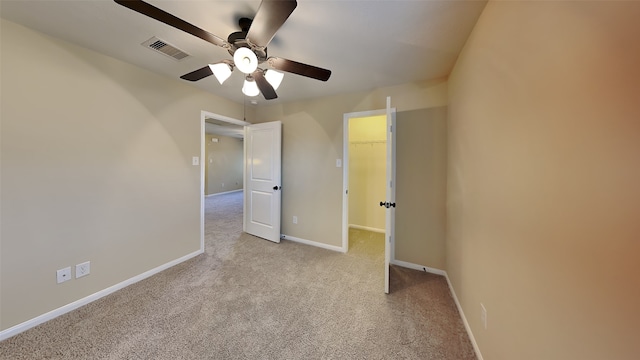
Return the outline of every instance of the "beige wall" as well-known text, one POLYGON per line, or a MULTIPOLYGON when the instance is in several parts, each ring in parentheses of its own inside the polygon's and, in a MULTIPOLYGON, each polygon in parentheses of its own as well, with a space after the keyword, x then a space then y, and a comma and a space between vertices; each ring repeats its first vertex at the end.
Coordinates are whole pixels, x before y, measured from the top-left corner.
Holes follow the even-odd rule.
MULTIPOLYGON (((335 167, 336 159, 343 159, 343 114, 352 112, 385 109, 386 96, 392 96, 392 104, 399 112, 445 106, 447 101, 447 86, 445 78, 433 81, 382 88, 367 92, 342 95, 286 104, 280 104, 264 107, 256 115, 256 122, 262 122, 279 120, 283 121, 283 147, 282 232, 287 235, 335 246, 341 246, 342 234, 342 183, 343 169, 335 167), (294 215, 298 216, 298 224, 292 224, 290 220, 294 215)), ((320 82, 313 86, 323 86, 320 82)))
POLYGON ((191 157, 200 155, 200 111, 205 110, 238 118, 243 114, 241 106, 122 62, 48 37, 1 19, 1 69, 2 73, 1 122, 1 289, 0 329, 5 329, 77 300, 173 260, 197 251, 200 247, 200 167, 191 165, 191 157), (55 283, 55 270, 91 260, 91 272, 89 276, 59 284, 55 283))
POLYGON ((349 212, 349 224, 374 230, 385 231, 385 209, 378 205, 380 201, 384 201, 386 192, 386 153, 387 149, 386 142, 386 115, 349 119, 349 212))
MULTIPOLYGON (((191 165, 191 157, 199 155, 200 110, 205 110, 237 118, 242 114, 241 106, 108 57, 62 42, 2 19, 2 134, 1 192, 2 196, 0 329, 5 329, 96 292, 199 249, 199 169, 191 165), (90 276, 55 285, 55 270, 91 260, 93 270, 90 276), (23 264, 31 264, 26 272, 23 264)), ((342 209, 342 168, 335 168, 335 159, 342 158, 343 113, 384 108, 386 95, 392 95, 392 104, 402 112, 446 105, 447 84, 444 79, 401 85, 359 93, 260 108, 260 121, 283 120, 283 176, 283 233, 330 245, 341 246, 342 209), (292 215, 300 217, 298 226, 288 222, 292 215)))
POLYGON ((447 154, 446 139, 446 120, 447 108, 442 107, 397 112, 396 117, 396 199, 395 256, 396 260, 443 270, 445 269, 445 235, 446 223, 445 216, 446 194, 446 158, 447 154))
POLYGON ((640 89, 640 2, 537 2, 489 2, 462 53, 449 80, 449 130, 447 271, 485 359, 510 359, 637 359, 640 355, 640 89), (488 310, 488 329, 480 325, 480 302, 488 310))
POLYGON ((244 154, 243 141, 238 138, 218 135, 206 134, 205 145, 205 193, 207 195, 243 189, 243 168, 244 154), (218 139, 213 143, 212 138, 218 139))

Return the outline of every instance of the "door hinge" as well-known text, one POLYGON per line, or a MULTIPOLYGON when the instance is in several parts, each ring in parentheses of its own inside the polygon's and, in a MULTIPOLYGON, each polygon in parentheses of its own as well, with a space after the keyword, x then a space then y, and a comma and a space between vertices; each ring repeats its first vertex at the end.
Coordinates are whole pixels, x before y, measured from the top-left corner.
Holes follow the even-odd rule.
POLYGON ((390 125, 389 132, 393 132, 393 127, 394 126, 390 125))

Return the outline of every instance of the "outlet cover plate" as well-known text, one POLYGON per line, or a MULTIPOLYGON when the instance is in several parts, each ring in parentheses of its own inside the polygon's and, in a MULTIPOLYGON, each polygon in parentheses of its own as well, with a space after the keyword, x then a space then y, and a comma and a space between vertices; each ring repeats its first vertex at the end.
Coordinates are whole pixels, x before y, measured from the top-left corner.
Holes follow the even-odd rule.
POLYGON ((61 283, 72 279, 71 274, 71 267, 67 267, 56 271, 57 284, 61 283))
POLYGON ((76 265, 75 274, 76 274, 76 278, 79 278, 90 274, 90 261, 89 261, 76 265))

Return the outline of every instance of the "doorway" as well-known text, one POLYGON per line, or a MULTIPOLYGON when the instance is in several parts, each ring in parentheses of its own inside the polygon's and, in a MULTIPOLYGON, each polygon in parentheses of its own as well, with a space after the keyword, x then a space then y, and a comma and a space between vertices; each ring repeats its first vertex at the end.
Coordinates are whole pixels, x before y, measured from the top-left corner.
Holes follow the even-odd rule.
MULTIPOLYGON (((200 220, 201 246, 201 250, 204 251, 205 243, 204 235, 205 233, 205 199, 208 193, 225 193, 219 189, 238 188, 243 189, 243 183, 239 181, 235 175, 229 179, 233 182, 222 178, 214 180, 210 178, 209 170, 211 163, 217 160, 211 158, 209 152, 215 147, 220 147, 222 138, 241 140, 244 138, 244 127, 250 123, 233 118, 205 111, 201 111, 201 128, 200 171, 200 182, 201 186, 200 193, 201 205, 200 210, 201 222, 200 220), (237 187, 236 182, 240 182, 237 187)), ((226 150, 233 151, 234 145, 233 145, 226 150)), ((233 167, 235 164, 225 164, 223 165, 233 167)), ((243 161, 244 155, 242 155, 241 161, 243 161)), ((244 179, 243 175, 240 179, 244 179)))
MULTIPOLYGON (((243 202, 243 230, 248 233, 275 242, 280 242, 281 208, 281 197, 280 193, 281 185, 281 134, 282 124, 278 121, 256 124, 205 111, 201 111, 201 146, 200 157, 201 209, 201 250, 204 250, 205 208, 206 184, 208 179, 206 172, 211 159, 206 155, 208 142, 216 143, 220 140, 206 134, 209 133, 242 138, 243 142, 241 159, 242 171, 241 182, 237 177, 233 177, 230 186, 238 188, 231 191, 221 191, 221 195, 231 192, 242 192, 243 202)), ((223 181, 218 181, 214 186, 224 186, 223 181)), ((193 158, 193 165, 198 165, 198 158, 193 158)))
POLYGON ((384 255, 385 208, 379 206, 379 201, 385 199, 386 187, 386 147, 387 143, 386 120, 386 113, 377 115, 348 118, 348 151, 345 169, 348 173, 348 215, 347 252, 354 251, 381 259, 384 255))
MULTIPOLYGON (((389 269, 391 260, 394 256, 395 212, 396 205, 395 198, 395 178, 396 174, 395 161, 396 137, 395 133, 396 109, 391 107, 391 97, 386 98, 386 109, 343 114, 343 131, 344 135, 343 142, 344 165, 343 172, 343 204, 342 251, 346 253, 350 247, 350 229, 352 228, 350 218, 350 186, 356 186, 360 192, 366 194, 368 190, 363 191, 361 184, 350 183, 350 167, 351 152, 359 152, 355 149, 350 151, 350 146, 369 145, 373 147, 376 143, 384 146, 386 153, 384 164, 385 175, 384 180, 384 197, 375 200, 365 195, 364 206, 372 211, 376 205, 384 208, 384 253, 384 292, 389 294, 389 269), (363 136, 350 136, 350 129, 355 133, 358 124, 351 128, 351 123, 356 124, 360 121, 364 121, 361 127, 368 134, 363 136), (382 117, 384 121, 384 132, 386 141, 382 142, 381 135, 377 132, 383 130, 375 125, 376 117, 382 117), (370 120, 352 120, 358 118, 370 118, 370 120)), ((383 161, 379 155, 375 158, 371 154, 366 156, 372 158, 371 162, 375 163, 374 167, 378 167, 383 161)), ((371 222, 372 226, 365 225, 371 229, 381 230, 375 222, 371 222)), ((374 175, 368 176, 365 171, 365 178, 372 178, 374 175)), ((374 221, 375 215, 370 219, 374 221)), ((371 194, 376 194, 374 189, 371 194)))

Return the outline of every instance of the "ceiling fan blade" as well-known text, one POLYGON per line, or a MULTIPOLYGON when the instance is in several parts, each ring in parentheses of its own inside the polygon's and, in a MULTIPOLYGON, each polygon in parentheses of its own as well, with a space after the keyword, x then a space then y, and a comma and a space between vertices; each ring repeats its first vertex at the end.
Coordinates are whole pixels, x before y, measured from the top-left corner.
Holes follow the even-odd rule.
POLYGON ((210 67, 206 66, 204 67, 189 73, 181 76, 180 78, 185 80, 192 81, 197 81, 209 76, 213 75, 213 73, 210 67))
POLYGON ((116 3, 139 13, 147 16, 202 39, 215 45, 223 47, 228 47, 228 43, 223 39, 191 24, 175 16, 160 9, 141 0, 114 0, 116 3))
POLYGON ((306 64, 282 58, 276 57, 269 57, 268 62, 274 69, 296 74, 307 77, 312 78, 323 81, 327 81, 331 75, 331 71, 329 70, 306 64))
POLYGON ((297 6, 296 0, 263 0, 260 5, 247 34, 247 39, 253 44, 262 47, 266 47, 283 24, 297 6))
POLYGON ((263 70, 256 70, 252 75, 260 91, 266 100, 276 99, 277 95, 274 89, 270 83, 265 79, 263 70))

